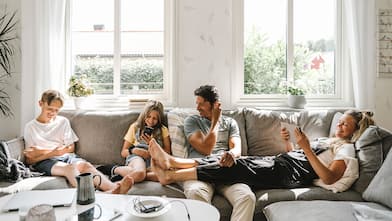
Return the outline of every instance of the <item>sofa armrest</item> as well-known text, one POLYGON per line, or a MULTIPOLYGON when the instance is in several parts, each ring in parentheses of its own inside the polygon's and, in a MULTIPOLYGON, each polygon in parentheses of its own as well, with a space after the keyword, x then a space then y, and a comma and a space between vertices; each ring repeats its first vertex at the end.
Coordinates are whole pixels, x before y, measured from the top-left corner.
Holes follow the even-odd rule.
POLYGON ((25 159, 23 151, 24 151, 25 146, 23 137, 20 137, 7 141, 4 142, 3 145, 5 149, 6 150, 4 150, 7 155, 7 157, 19 160, 19 161, 24 162, 25 159))

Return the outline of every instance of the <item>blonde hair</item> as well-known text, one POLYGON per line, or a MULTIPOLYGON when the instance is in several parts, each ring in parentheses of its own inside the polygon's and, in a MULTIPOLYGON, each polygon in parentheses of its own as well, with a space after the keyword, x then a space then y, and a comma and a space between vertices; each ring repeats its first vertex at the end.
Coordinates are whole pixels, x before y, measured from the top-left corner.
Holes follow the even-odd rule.
POLYGON ((47 90, 42 94, 41 98, 41 102, 46 103, 49 105, 54 101, 60 101, 62 106, 63 106, 64 101, 64 97, 63 96, 59 91, 55 90, 47 90))
POLYGON ((356 129, 351 138, 351 142, 354 142, 358 140, 358 139, 367 128, 371 125, 375 125, 375 122, 373 118, 373 112, 367 111, 361 111, 349 110, 344 113, 345 114, 350 115, 354 120, 356 124, 356 129))
POLYGON ((157 133, 161 128, 163 126, 164 114, 164 108, 162 103, 158 101, 154 100, 149 100, 145 105, 143 112, 139 115, 137 120, 136 123, 137 128, 140 128, 141 131, 143 131, 145 127, 145 120, 149 114, 153 111, 157 111, 159 115, 158 118, 158 122, 156 126, 154 128, 153 134, 155 138, 160 139, 162 139, 162 135, 160 132, 160 137, 156 137, 158 133, 157 133))

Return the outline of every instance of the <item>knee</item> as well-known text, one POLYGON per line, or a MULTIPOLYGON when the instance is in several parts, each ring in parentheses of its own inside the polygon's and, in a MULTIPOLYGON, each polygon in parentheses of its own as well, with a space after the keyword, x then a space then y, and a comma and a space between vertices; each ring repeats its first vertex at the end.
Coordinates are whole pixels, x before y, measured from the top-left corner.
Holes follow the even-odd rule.
POLYGON ((197 200, 209 203, 211 203, 211 201, 213 194, 213 188, 212 190, 209 186, 197 185, 193 185, 195 186, 190 186, 186 188, 184 188, 184 193, 186 197, 186 198, 191 199, 197 200))
POLYGON ((145 180, 146 176, 146 171, 144 170, 137 170, 133 172, 132 176, 134 180, 134 182, 143 182, 141 181, 145 180))
POLYGON ((237 205, 247 206, 254 207, 256 203, 256 197, 254 193, 247 184, 235 184, 237 185, 233 193, 234 194, 236 195, 235 199, 234 204, 237 205))
POLYGON ((81 173, 88 172, 93 172, 91 171, 96 169, 95 168, 91 163, 87 162, 83 161, 85 162, 80 162, 78 166, 79 166, 79 170, 81 173))

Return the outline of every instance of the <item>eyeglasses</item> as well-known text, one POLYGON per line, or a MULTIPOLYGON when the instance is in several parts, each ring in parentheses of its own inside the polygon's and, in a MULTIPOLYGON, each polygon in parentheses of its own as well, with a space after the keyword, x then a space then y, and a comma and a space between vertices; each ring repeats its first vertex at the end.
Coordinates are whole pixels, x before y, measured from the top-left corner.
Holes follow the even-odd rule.
POLYGON ((162 209, 166 206, 159 202, 155 201, 148 200, 142 201, 141 202, 140 197, 133 198, 134 210, 140 213, 149 213, 156 212, 162 209))

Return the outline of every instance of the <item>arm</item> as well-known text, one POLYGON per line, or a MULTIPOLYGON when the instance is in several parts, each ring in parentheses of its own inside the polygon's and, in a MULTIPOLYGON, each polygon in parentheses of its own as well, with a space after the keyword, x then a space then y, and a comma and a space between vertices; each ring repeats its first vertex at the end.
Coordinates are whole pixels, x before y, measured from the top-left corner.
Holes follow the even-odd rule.
POLYGON ((192 134, 191 135, 188 139, 189 142, 192 146, 194 148, 199 152, 204 155, 210 155, 215 145, 217 140, 218 126, 217 124, 221 115, 222 110, 221 110, 219 102, 215 102, 213 107, 211 121, 211 125, 209 130, 207 134, 205 136, 201 131, 197 131, 192 134))
POLYGON ((332 184, 339 180, 343 175, 345 171, 346 167, 344 160, 334 160, 328 167, 323 164, 312 150, 308 139, 304 133, 302 133, 297 129, 295 129, 295 133, 298 144, 303 150, 309 161, 312 167, 316 173, 323 182, 328 185, 332 184))
POLYGON ((292 151, 294 149, 293 145, 294 144, 289 141, 290 139, 290 135, 288 130, 284 127, 282 127, 280 131, 280 133, 281 137, 285 144, 286 153, 287 152, 292 151))
POLYGON ((121 152, 121 156, 124 158, 126 158, 129 154, 128 148, 132 145, 131 143, 125 140, 124 141, 123 146, 121 152))
POLYGON ((220 161, 220 165, 223 167, 230 167, 237 163, 236 162, 235 158, 241 156, 241 141, 240 137, 230 137, 229 142, 229 148, 230 150, 224 153, 220 161))
POLYGON ((29 164, 34 164, 43 160, 45 160, 53 157, 60 156, 66 153, 73 153, 74 151, 74 143, 70 145, 61 147, 56 147, 55 149, 51 150, 43 148, 37 147, 30 147, 25 149, 24 154, 26 158, 26 163, 29 164))

